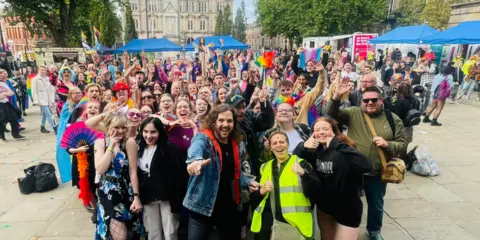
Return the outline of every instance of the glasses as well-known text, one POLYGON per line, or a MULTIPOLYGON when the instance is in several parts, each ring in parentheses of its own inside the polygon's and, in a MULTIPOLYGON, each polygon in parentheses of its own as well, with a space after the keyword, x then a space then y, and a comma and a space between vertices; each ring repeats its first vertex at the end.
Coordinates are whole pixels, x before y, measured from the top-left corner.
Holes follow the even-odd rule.
POLYGON ((143 117, 143 114, 141 113, 131 112, 129 112, 127 113, 128 117, 132 117, 141 118, 143 117))
POLYGON ((291 109, 284 109, 280 110, 277 110, 277 112, 283 114, 287 113, 291 113, 294 111, 291 109))
POLYGON ((163 94, 155 94, 156 99, 157 98, 161 96, 163 94))
POLYGON ((150 95, 147 96, 144 96, 140 99, 144 100, 147 99, 151 99, 154 97, 150 95))
POLYGON ((73 95, 82 95, 82 92, 74 92, 73 95))
POLYGON ((362 99, 362 102, 366 104, 367 104, 371 101, 373 103, 378 103, 376 102, 380 99, 376 98, 372 98, 370 99, 362 99))

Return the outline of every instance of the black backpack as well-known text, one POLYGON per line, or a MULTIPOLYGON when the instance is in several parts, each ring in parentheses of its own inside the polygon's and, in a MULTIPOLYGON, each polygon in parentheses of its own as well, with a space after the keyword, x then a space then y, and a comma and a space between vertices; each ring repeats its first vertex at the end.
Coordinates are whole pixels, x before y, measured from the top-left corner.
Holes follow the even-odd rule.
POLYGON ((56 171, 54 165, 47 163, 39 163, 38 165, 29 167, 24 170, 26 176, 22 178, 18 178, 19 187, 22 194, 29 194, 33 192, 45 192, 56 188, 59 186, 57 178, 55 172, 56 171))

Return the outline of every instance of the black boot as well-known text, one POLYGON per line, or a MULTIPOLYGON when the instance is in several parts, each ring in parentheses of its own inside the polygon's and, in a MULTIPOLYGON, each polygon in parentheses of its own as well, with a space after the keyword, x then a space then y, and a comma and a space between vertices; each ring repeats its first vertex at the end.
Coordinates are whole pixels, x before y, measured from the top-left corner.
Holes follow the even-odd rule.
POLYGON ((43 126, 41 126, 40 132, 43 133, 50 133, 50 131, 49 131, 43 126))
POLYGON ((431 123, 431 126, 442 126, 442 124, 437 121, 438 120, 434 118, 431 123))
POLYGON ((23 112, 23 116, 27 116, 27 113, 25 112, 23 112))
POLYGON ((27 139, 25 137, 19 134, 11 137, 13 137, 13 138, 18 140, 23 139, 27 139))
POLYGON ((424 123, 429 123, 433 121, 429 119, 429 116, 425 116, 422 121, 424 123))

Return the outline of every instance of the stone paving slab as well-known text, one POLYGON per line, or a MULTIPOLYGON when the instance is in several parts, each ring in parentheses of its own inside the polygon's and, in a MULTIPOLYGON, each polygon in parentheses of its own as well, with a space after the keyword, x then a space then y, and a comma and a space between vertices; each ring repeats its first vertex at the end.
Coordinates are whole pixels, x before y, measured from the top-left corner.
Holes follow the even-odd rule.
MULTIPOLYGON (((384 225, 381 234, 388 240, 443 240, 461 240, 480 239, 480 152, 478 148, 480 104, 474 103, 469 106, 461 104, 447 104, 441 116, 442 127, 434 127, 424 124, 415 127, 414 141, 409 147, 417 146, 427 147, 439 166, 441 175, 433 177, 424 177, 409 173, 403 184, 388 184, 385 199, 384 225)), ((78 190, 67 183, 52 191, 45 193, 36 193, 29 195, 20 195, 15 178, 23 175, 23 169, 41 161, 55 164, 55 138, 53 134, 39 134, 39 110, 28 110, 29 115, 23 125, 28 129, 24 133, 29 139, 24 141, 11 140, 6 143, 0 143, 0 223, 0 240, 82 240, 93 239, 94 227, 90 222, 90 214, 85 210, 77 196, 78 190)), ((365 230, 367 207, 364 197, 364 211, 359 239, 366 239, 365 230)))

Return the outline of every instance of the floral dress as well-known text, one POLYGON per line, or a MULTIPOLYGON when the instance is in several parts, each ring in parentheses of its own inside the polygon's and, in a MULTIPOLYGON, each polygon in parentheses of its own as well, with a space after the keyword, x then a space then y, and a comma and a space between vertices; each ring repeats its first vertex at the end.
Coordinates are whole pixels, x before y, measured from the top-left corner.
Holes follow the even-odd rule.
POLYGON ((141 215, 132 214, 129 209, 133 201, 133 190, 129 176, 129 161, 122 147, 119 152, 117 152, 108 171, 102 176, 99 184, 99 188, 97 192, 98 198, 98 204, 96 238, 94 239, 108 240, 112 239, 110 232, 110 222, 112 218, 120 222, 125 223, 128 230, 128 239, 145 239, 145 233, 141 219, 142 219, 141 215))

